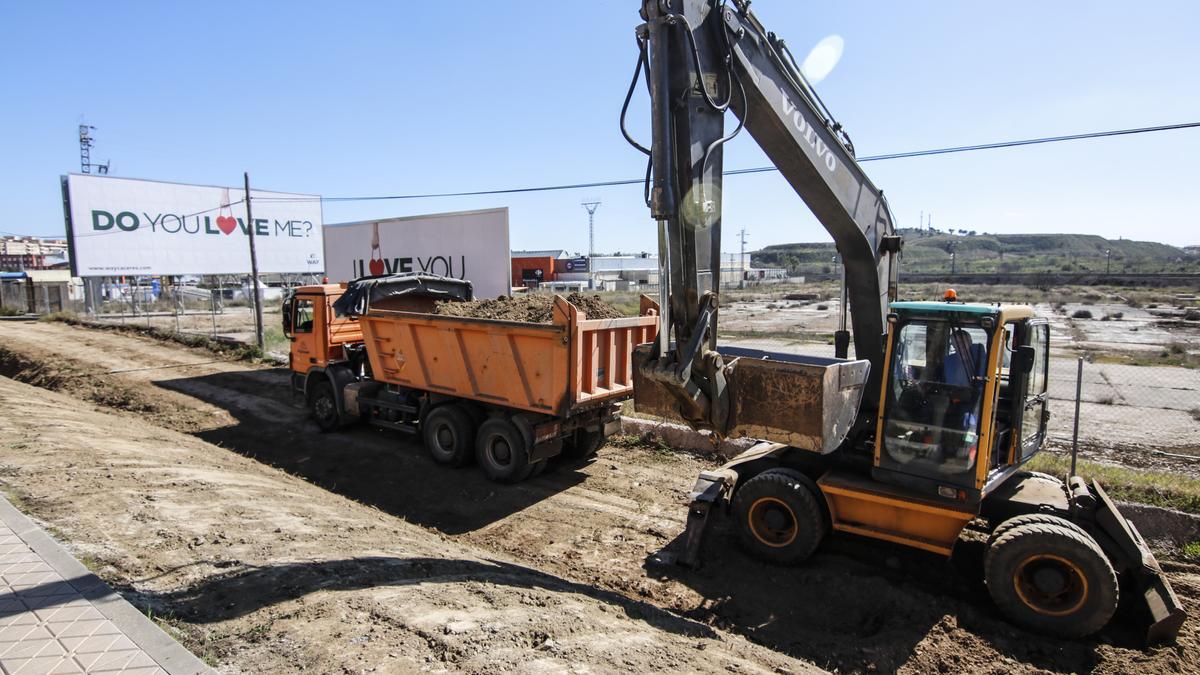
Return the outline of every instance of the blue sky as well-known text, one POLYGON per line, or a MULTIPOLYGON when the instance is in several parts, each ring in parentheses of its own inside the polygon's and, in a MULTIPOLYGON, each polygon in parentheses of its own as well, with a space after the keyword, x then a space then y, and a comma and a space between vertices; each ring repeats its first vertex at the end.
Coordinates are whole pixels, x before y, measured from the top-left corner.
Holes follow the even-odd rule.
MULTIPOLYGON (((620 136, 616 120, 636 56, 633 31, 638 21, 636 0, 551 3, 469 1, 456 3, 87 3, 5 3, 0 9, 0 184, 8 207, 0 231, 45 235, 63 233, 58 175, 79 169, 76 126, 82 118, 97 127, 94 160, 112 159, 113 175, 237 186, 244 170, 263 189, 345 196, 472 190, 639 177, 644 161, 620 136)), ((752 6, 767 27, 785 38, 799 58, 829 33, 843 36, 846 54, 818 89, 864 155, 1038 136, 1199 120, 1200 3, 1190 2, 856 2, 822 3, 758 0, 752 6)), ((889 197, 900 226, 916 226, 921 212, 932 213, 934 226, 994 232, 1076 232, 1200 245, 1196 182, 1200 175, 1200 129, 1150 135, 865 164, 866 170, 889 197)), ((638 185, 522 195, 325 205, 326 222, 509 205, 514 248, 587 249, 585 199, 598 199, 598 250, 651 250, 656 236, 638 185)), ((726 251, 736 250, 735 230, 748 229, 750 246, 828 238, 777 173, 728 177, 725 188, 726 251)), ((727 169, 768 164, 747 134, 726 147, 727 169)), ((645 140, 648 103, 643 94, 633 103, 633 130, 645 140)))

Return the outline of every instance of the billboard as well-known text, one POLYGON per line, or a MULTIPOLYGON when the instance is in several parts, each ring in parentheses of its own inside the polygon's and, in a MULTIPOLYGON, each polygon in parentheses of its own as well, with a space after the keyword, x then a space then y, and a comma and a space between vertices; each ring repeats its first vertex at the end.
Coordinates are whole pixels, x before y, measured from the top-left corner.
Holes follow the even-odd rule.
MULTIPOLYGON (((77 276, 220 274, 248 274, 251 269, 248 240, 251 224, 246 223, 245 189, 191 185, 107 176, 72 174, 61 178, 72 271, 77 276)), ((322 210, 320 196, 251 190, 251 204, 259 273, 319 273, 324 270, 322 210)))
POLYGON ((508 208, 504 208, 405 217, 326 225, 324 234, 326 273, 331 283, 342 282, 365 276, 410 272, 421 272, 472 281, 475 297, 484 298, 510 294, 511 279, 508 208))

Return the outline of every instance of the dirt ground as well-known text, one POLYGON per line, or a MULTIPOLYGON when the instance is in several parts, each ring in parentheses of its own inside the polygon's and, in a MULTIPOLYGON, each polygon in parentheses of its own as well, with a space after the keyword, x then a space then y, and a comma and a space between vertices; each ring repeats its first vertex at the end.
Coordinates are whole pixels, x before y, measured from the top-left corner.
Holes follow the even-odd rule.
MULTIPOLYGON (((381 430, 355 427, 324 436, 288 398, 286 371, 215 360, 211 354, 138 337, 49 323, 0 323, 0 371, 62 392, 58 396, 0 380, 3 485, 23 500, 22 508, 58 530, 109 582, 180 629, 187 644, 229 671, 450 669, 468 671, 799 671, 813 665, 841 672, 1191 672, 1200 656, 1195 620, 1186 624, 1177 645, 1142 651, 1127 616, 1092 639, 1067 642, 1029 634, 1006 623, 992 605, 980 578, 981 541, 975 536, 961 542, 953 559, 848 536, 833 536, 810 562, 792 569, 755 562, 727 544, 727 524, 719 517, 704 547, 704 567, 693 572, 655 562, 683 530, 687 490, 708 459, 649 449, 606 447, 591 465, 558 465, 535 480, 513 486, 489 484, 476 470, 437 468, 410 438, 381 430)), ((1193 617, 1200 608, 1200 568, 1168 559, 1170 579, 1193 617)))
MULTIPOLYGON (((493 299, 485 299, 466 302, 438 302, 434 310, 436 314, 464 317, 482 318, 531 323, 552 324, 554 296, 549 294, 527 294, 493 299)), ((582 311, 590 319, 621 318, 623 314, 603 300, 599 295, 593 294, 571 293, 566 299, 582 311)))

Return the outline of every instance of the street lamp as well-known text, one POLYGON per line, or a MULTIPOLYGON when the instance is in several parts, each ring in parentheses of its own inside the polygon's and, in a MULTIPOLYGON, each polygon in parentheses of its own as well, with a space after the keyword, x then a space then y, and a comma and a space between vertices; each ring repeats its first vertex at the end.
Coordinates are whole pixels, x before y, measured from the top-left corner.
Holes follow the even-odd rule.
POLYGON ((1110 248, 1105 250, 1106 262, 1106 276, 1110 275, 1111 267, 1111 258, 1110 256, 1111 252, 1110 248))

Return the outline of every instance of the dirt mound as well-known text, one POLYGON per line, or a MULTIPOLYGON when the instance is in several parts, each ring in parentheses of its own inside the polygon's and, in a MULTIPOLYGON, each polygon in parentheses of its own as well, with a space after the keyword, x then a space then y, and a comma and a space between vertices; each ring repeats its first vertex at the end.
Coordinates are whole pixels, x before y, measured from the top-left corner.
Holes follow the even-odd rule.
MULTIPOLYGON (((551 324, 553 319, 553 296, 546 294, 529 294, 516 296, 477 300, 469 302, 438 302, 433 312, 441 315, 532 323, 551 324)), ((572 293, 566 299, 583 311, 588 319, 600 319, 621 318, 623 314, 598 296, 572 293)))

